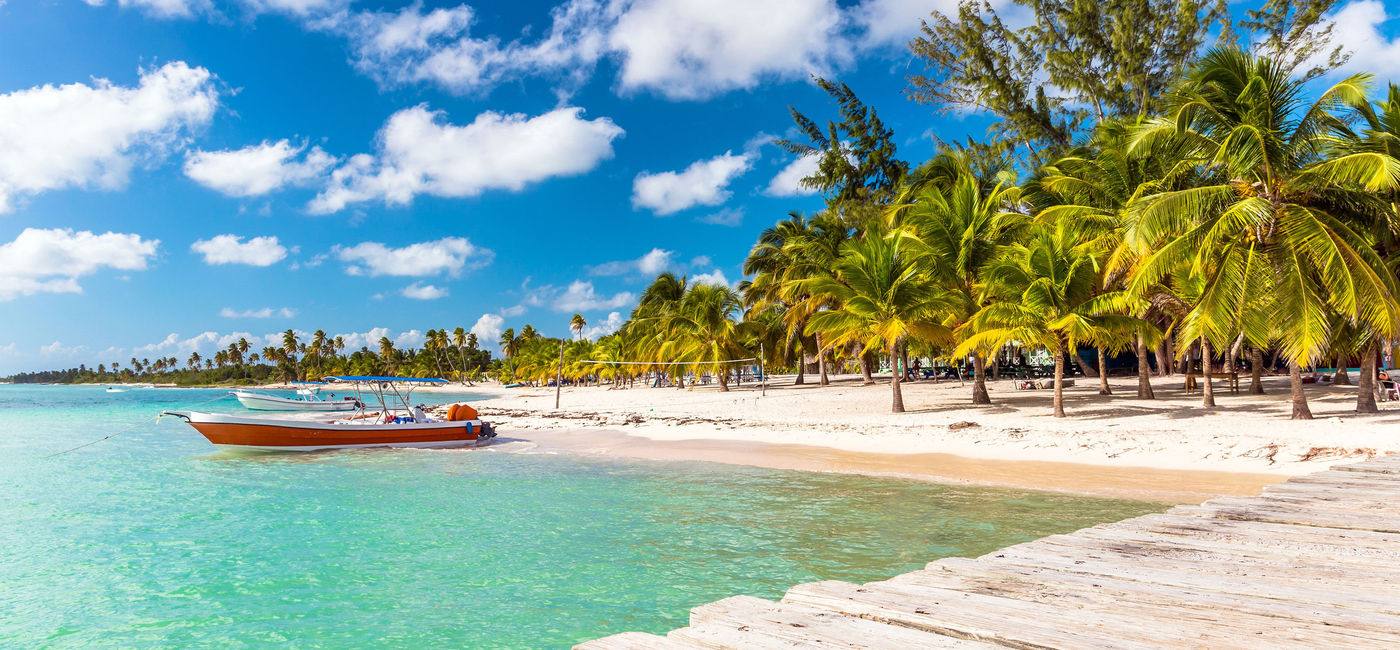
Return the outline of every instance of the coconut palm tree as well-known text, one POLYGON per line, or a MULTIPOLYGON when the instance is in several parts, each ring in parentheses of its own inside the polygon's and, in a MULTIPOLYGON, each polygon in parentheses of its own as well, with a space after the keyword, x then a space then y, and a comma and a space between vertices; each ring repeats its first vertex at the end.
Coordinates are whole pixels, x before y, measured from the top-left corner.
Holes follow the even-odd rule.
POLYGON ((700 283, 689 287, 672 315, 666 322, 666 340, 662 348, 663 356, 702 363, 696 366, 697 370, 709 369, 717 375, 721 392, 728 392, 728 367, 722 362, 747 356, 748 350, 742 345, 744 326, 738 320, 743 305, 741 296, 730 287, 709 283, 700 283))
POLYGON ((580 313, 575 313, 570 321, 570 328, 573 333, 574 338, 578 339, 582 337, 582 332, 586 325, 586 321, 580 313))
POLYGON ((384 371, 386 376, 392 376, 393 370, 394 354, 395 350, 393 342, 386 336, 381 336, 378 342, 379 353, 383 360, 384 364, 384 371))
POLYGON ((1167 241, 1138 265, 1132 281, 1136 290, 1156 282, 1183 263, 1205 280, 1201 295, 1182 327, 1182 338, 1224 346, 1232 337, 1236 313, 1251 297, 1258 297, 1270 323, 1285 334, 1277 343, 1290 368, 1293 419, 1310 419, 1300 368, 1321 359, 1331 335, 1330 318, 1334 314, 1388 337, 1397 331, 1396 281, 1367 240, 1346 222, 1338 206, 1364 205, 1375 200, 1374 192, 1400 190, 1400 161, 1381 151, 1327 155, 1328 129, 1338 120, 1337 107, 1363 103, 1369 88, 1369 75, 1354 75, 1335 84, 1310 105, 1303 100, 1304 84, 1283 62, 1232 48, 1217 48, 1207 54, 1168 101, 1170 117, 1149 121, 1133 131, 1134 146, 1148 150, 1164 141, 1179 144, 1197 165, 1213 172, 1195 187, 1159 193, 1141 200, 1137 226, 1146 239, 1167 241))
POLYGON ((1070 223, 1038 224, 1022 241, 1005 246, 1003 255, 984 270, 984 283, 997 299, 980 309, 961 329, 956 354, 963 355, 977 349, 997 348, 1013 341, 1023 344, 1037 344, 1050 351, 1055 360, 1054 389, 1054 416, 1064 418, 1063 391, 1065 356, 1082 342, 1101 345, 1117 336, 1134 333, 1141 327, 1142 321, 1126 314, 1136 304, 1123 292, 1097 293, 1098 251, 1094 244, 1080 239, 1070 223))
POLYGON ((827 298, 835 307, 813 313, 807 321, 807 330, 814 334, 820 331, 828 348, 858 343, 866 350, 885 350, 891 356, 892 413, 905 412, 901 387, 902 372, 897 363, 903 344, 912 336, 937 344, 952 342, 952 332, 941 322, 952 305, 946 293, 922 270, 910 236, 900 230, 886 235, 873 227, 861 238, 851 240, 842 245, 841 254, 833 265, 831 276, 818 276, 805 281, 804 289, 813 295, 827 298))
MULTIPOLYGON (((921 264, 947 292, 954 304, 943 324, 954 329, 965 323, 985 305, 991 296, 982 286, 982 272, 996 257, 1002 249, 1024 230, 1030 219, 1023 213, 1015 210, 1019 204, 1020 188, 997 184, 984 191, 980 179, 969 170, 964 169, 943 183, 927 182, 910 188, 888 212, 886 218, 889 225, 911 235, 910 243, 921 264)), ((991 404, 986 386, 986 358, 997 349, 972 349, 974 377, 972 399, 973 404, 991 404)))

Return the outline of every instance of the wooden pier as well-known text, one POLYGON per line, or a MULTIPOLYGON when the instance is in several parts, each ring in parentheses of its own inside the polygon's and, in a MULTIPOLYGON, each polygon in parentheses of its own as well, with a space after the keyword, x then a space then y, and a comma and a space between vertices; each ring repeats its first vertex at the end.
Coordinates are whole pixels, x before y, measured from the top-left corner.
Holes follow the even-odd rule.
POLYGON ((1252 498, 1225 498, 1016 545, 974 559, 949 558, 932 562, 923 570, 864 585, 833 580, 792 587, 780 602, 739 595, 692 609, 689 626, 662 636, 637 632, 622 633, 575 646, 585 650, 737 648, 929 648, 1400 647, 1400 454, 1288 480, 1252 498))

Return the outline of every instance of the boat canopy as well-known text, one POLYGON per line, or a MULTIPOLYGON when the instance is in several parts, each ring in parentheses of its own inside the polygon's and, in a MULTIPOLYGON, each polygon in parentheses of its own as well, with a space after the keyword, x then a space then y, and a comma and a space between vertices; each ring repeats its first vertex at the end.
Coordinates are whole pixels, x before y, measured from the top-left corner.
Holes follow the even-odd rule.
POLYGON ((306 385, 323 386, 327 383, 320 381, 293 381, 289 384, 298 385, 306 385))
POLYGON ((395 377, 376 376, 329 376, 324 378, 325 381, 362 382, 386 382, 409 383, 420 383, 443 384, 450 383, 443 379, 434 378, 395 377))

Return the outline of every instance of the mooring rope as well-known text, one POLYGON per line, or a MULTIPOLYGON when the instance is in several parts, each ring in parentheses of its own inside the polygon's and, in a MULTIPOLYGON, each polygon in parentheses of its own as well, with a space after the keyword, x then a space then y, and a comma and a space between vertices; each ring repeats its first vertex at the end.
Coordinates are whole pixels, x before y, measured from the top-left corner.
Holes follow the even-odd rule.
MULTIPOLYGON (((66 454, 88 446, 93 445, 141 427, 155 420, 157 420, 164 414, 162 413, 153 416, 122 430, 116 432, 103 437, 77 446, 69 449, 44 456, 42 458, 47 459, 66 454)), ((230 395, 226 394, 215 398, 192 404, 185 406, 178 407, 172 410, 178 410, 191 408, 228 398, 230 395)))

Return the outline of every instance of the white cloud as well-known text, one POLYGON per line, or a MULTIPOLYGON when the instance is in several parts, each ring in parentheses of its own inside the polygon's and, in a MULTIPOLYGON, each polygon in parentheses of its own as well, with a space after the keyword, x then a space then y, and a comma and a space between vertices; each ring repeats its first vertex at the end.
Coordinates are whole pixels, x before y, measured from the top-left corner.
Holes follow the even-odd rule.
MULTIPOLYGON (((211 4, 206 0, 117 0, 116 4, 123 8, 138 8, 150 15, 161 18, 185 18, 193 16, 195 12, 209 9, 211 4)), ((83 0, 91 6, 103 6, 107 0, 83 0)))
POLYGON ((230 307, 226 307, 221 310, 219 315, 224 318, 252 318, 263 319, 275 317, 280 318, 294 318, 296 311, 287 307, 279 308, 266 307, 258 309, 249 309, 241 311, 236 310, 230 307))
POLYGON ((742 222, 745 212, 743 208, 727 208, 720 211, 702 216, 697 219, 700 222, 714 225, 731 226, 738 226, 742 222))
POLYGON ((749 154, 736 155, 727 152, 713 158, 694 162, 681 172, 641 173, 634 180, 632 202, 634 207, 647 208, 659 215, 666 215, 698 205, 719 205, 732 195, 726 188, 730 182, 750 169, 753 162, 753 156, 749 154))
MULTIPOLYGON (((1337 73, 1371 72, 1381 78, 1400 76, 1400 38, 1388 39, 1382 32, 1382 28, 1392 17, 1387 14, 1386 4, 1377 0, 1354 0, 1344 6, 1332 15, 1337 42, 1354 55, 1337 73)), ((1332 49, 1328 48, 1326 53, 1319 54, 1319 58, 1324 58, 1332 49)))
POLYGON ((495 314, 482 314, 476 322, 470 329, 470 332, 476 335, 480 343, 484 347, 494 345, 499 338, 503 330, 504 320, 502 316, 495 314))
POLYGON ((597 276, 613 276, 624 275, 635 272, 644 275, 655 275, 671 267, 673 262, 674 251, 665 250, 660 248, 654 248, 638 259, 606 262, 589 268, 590 274, 597 276))
POLYGON ((16 344, 14 342, 1 346, 0 347, 0 355, 8 356, 13 355, 17 348, 16 344))
MULTIPOLYGON (((865 31, 860 43, 867 47, 890 46, 904 47, 911 39, 920 35, 921 20, 927 20, 932 12, 937 11, 950 16, 957 16, 959 0, 867 0, 850 9, 850 18, 865 31)), ((991 4, 998 9, 1006 4, 1005 0, 994 0, 991 4)))
POLYGON ((136 163, 159 161, 169 150, 181 148, 186 132, 209 123, 219 100, 209 71, 174 61, 154 70, 142 70, 137 87, 119 87, 104 79, 95 79, 91 84, 46 85, 0 95, 0 195, 0 213, 12 210, 17 197, 68 187, 118 189, 125 185, 136 163))
POLYGON ((615 311, 610 313, 604 322, 587 326, 582 333, 582 338, 590 340, 596 340, 601 337, 614 333, 625 323, 625 318, 618 312, 615 311))
POLYGON ((445 297, 450 294, 447 289, 434 286, 430 284, 426 285, 415 282, 416 283, 403 288, 400 293, 405 297, 417 300, 432 300, 445 297))
POLYGON ((351 275, 427 276, 441 274, 457 275, 465 268, 477 268, 490 263, 494 256, 492 251, 475 246, 466 238, 448 237, 440 240, 417 243, 400 248, 392 248, 377 242, 364 242, 348 248, 337 246, 332 249, 337 259, 347 264, 346 271, 351 275))
POLYGON ((413 329, 400 334, 394 338, 395 347, 415 347, 421 345, 424 340, 424 335, 418 329, 413 329))
POLYGON ((609 35, 609 46, 623 56, 620 85, 623 90, 647 89, 672 99, 699 99, 732 89, 752 88, 765 79, 805 79, 809 74, 826 72, 849 61, 849 48, 840 32, 843 15, 835 0, 710 0, 702 3, 691 0, 640 0, 629 5, 609 35))
POLYGON ((625 291, 609 296, 598 295, 592 283, 588 281, 580 281, 576 280, 570 284, 566 290, 553 298, 552 307, 555 311, 564 312, 571 312, 594 311, 616 309, 631 304, 635 299, 634 294, 625 291))
POLYGON ((526 306, 522 304, 518 304, 513 306, 502 308, 500 311, 501 315, 507 317, 515 317, 523 314, 526 310, 526 306))
POLYGON ((688 278, 690 284, 694 285, 701 284, 710 284, 724 286, 726 287, 731 286, 721 269, 715 269, 711 272, 694 275, 688 278))
POLYGON ((287 139, 274 142, 267 141, 236 150, 210 151, 197 150, 187 157, 183 172, 190 178, 225 195, 237 197, 247 197, 263 195, 288 185, 309 183, 324 175, 335 162, 334 158, 315 146, 306 152, 306 145, 293 146, 287 139))
POLYGON ((625 133, 608 118, 584 119, 581 108, 564 107, 533 117, 487 111, 479 114, 471 124, 460 126, 440 122, 442 115, 421 105, 392 114, 378 135, 378 153, 355 155, 333 172, 328 186, 307 207, 312 213, 334 213, 353 203, 377 200, 389 205, 407 205, 419 194, 447 197, 476 196, 489 189, 520 190, 531 183, 558 176, 570 176, 585 173, 613 155, 612 140, 625 133))
POLYGON ((241 264, 263 267, 271 265, 287 257, 288 249, 280 244, 277 237, 273 236, 254 237, 243 243, 242 236, 230 234, 222 234, 207 240, 198 240, 190 246, 190 251, 202 254, 205 263, 210 265, 241 264))
POLYGON ((81 345, 73 346, 65 346, 59 341, 55 340, 50 344, 40 347, 40 355, 49 356, 71 357, 85 351, 86 347, 81 345))
POLYGON ((387 86, 427 81, 455 94, 488 91, 497 84, 524 76, 568 74, 577 86, 589 74, 604 48, 607 7, 598 0, 572 0, 551 10, 551 26, 544 38, 528 43, 522 39, 503 44, 495 35, 476 39, 469 34, 476 12, 468 5, 426 10, 417 2, 396 12, 366 11, 344 14, 321 24, 349 39, 357 69, 387 86))
POLYGON ((316 16, 331 13, 344 8, 354 0, 241 0, 243 5, 255 12, 264 13, 278 13, 296 16, 316 16))
POLYGON ((819 164, 819 156, 803 156, 792 161, 776 174, 763 192, 769 196, 786 197, 815 194, 816 190, 802 187, 800 181, 817 173, 819 164))
POLYGON ((365 332, 353 332, 336 334, 336 336, 342 339, 345 344, 347 350, 353 351, 363 347, 367 347, 377 351, 379 338, 389 337, 392 332, 386 328, 379 327, 373 328, 365 332))
POLYGON ((143 239, 139 235, 108 232, 100 235, 87 231, 74 231, 70 229, 44 229, 26 228, 13 241, 0 244, 0 301, 41 293, 82 293, 78 278, 92 274, 105 267, 121 270, 144 270, 158 248, 159 240, 143 239))

